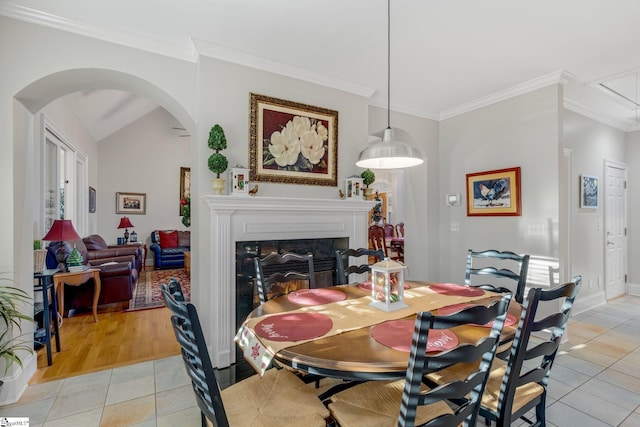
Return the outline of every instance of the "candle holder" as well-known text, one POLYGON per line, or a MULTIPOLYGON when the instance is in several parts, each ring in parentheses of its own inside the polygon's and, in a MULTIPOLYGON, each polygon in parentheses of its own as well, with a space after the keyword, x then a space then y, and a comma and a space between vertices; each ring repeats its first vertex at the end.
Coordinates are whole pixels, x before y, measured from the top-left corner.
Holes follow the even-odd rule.
POLYGON ((409 307, 404 301, 404 272, 406 268, 404 265, 392 260, 385 258, 385 259, 371 266, 372 283, 371 290, 371 295, 372 301, 369 305, 384 311, 389 312, 409 307))

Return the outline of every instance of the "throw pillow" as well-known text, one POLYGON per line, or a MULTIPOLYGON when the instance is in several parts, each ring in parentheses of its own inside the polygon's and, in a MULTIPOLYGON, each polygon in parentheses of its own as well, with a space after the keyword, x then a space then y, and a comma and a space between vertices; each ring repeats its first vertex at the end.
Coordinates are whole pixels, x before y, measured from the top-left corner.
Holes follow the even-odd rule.
POLYGON ((177 231, 167 232, 163 231, 159 231, 160 243, 161 248, 170 248, 178 246, 178 235, 177 231))

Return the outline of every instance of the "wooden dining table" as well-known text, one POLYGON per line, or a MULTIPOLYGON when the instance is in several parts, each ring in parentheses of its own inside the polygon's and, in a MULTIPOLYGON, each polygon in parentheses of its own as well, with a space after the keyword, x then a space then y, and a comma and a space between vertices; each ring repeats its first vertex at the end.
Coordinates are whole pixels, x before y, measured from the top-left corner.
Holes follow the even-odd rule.
MULTIPOLYGON (((320 306, 302 306, 294 302, 286 295, 269 300, 252 311, 236 336, 236 341, 245 354, 245 358, 252 364, 251 356, 256 356, 256 347, 264 346, 267 355, 279 363, 307 373, 348 380, 383 380, 403 378, 407 369, 409 356, 408 352, 394 349, 381 343, 372 337, 372 327, 387 320, 377 321, 352 329, 346 328, 298 343, 292 342, 283 347, 256 334, 257 326, 269 321, 272 317, 285 313, 316 312, 331 313, 334 309, 345 310, 353 310, 353 320, 357 323, 367 310, 382 319, 392 319, 395 315, 380 311, 368 305, 371 300, 371 293, 366 287, 356 284, 330 287, 326 290, 343 292, 347 297, 342 301, 320 306), (257 338, 251 342, 246 337, 257 338)), ((412 291, 419 292, 421 303, 408 310, 414 313, 402 312, 397 319, 415 319, 415 313, 426 310, 437 312, 445 307, 457 304, 480 304, 487 305, 500 298, 500 294, 487 291, 473 298, 457 295, 445 298, 441 295, 433 294, 433 299, 429 295, 429 287, 435 284, 424 282, 406 282, 408 289, 404 291, 410 306, 412 291)), ((486 326, 466 325, 450 329, 457 337, 459 343, 474 342, 481 337, 486 335, 486 326)), ((500 342, 507 342, 513 339, 522 307, 514 301, 510 305, 508 318, 500 342)))

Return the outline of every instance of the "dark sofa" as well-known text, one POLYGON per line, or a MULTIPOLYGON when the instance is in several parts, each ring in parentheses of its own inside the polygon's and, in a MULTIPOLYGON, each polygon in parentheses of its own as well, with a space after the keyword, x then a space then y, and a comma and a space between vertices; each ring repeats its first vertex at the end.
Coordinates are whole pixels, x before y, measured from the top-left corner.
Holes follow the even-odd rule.
POLYGON ((154 254, 154 269, 179 268, 184 268, 184 252, 190 252, 190 231, 164 230, 154 230, 151 235, 151 239, 152 243, 150 247, 154 254))
MULTIPOLYGON (((75 246, 83 257, 84 263, 88 267, 100 269, 101 289, 98 305, 120 302, 128 303, 132 298, 138 276, 138 271, 135 266, 136 260, 134 255, 118 255, 114 252, 109 252, 112 256, 107 256, 100 258, 92 257, 87 249, 83 239, 68 241, 63 244, 68 255, 75 246)), ((64 293, 65 299, 65 309, 92 307, 94 291, 93 278, 81 286, 67 286, 64 293)), ((46 264, 48 268, 56 268, 57 264, 55 253, 61 242, 51 242, 47 249, 46 264)))
POLYGON ((82 239, 87 249, 89 262, 105 258, 125 256, 133 255, 135 257, 134 266, 138 272, 142 271, 144 252, 141 245, 108 245, 101 236, 94 234, 82 239))

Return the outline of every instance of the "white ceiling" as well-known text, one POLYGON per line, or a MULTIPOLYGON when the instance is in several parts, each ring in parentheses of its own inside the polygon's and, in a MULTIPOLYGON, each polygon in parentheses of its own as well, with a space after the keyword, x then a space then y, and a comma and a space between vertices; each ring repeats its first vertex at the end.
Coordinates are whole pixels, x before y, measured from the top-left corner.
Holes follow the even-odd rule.
MULTIPOLYGON (((638 100, 636 72, 640 69, 640 0, 549 0, 527 1, 498 0, 391 0, 391 98, 387 98, 387 2, 382 0, 186 0, 179 2, 167 0, 148 2, 124 0, 97 1, 75 0, 0 0, 0 14, 192 61, 199 53, 308 80, 371 97, 371 104, 383 107, 390 101, 391 109, 439 120, 560 80, 565 81, 565 106, 626 131, 639 129, 635 102, 624 101, 599 88, 601 82, 632 73, 630 78, 608 84, 633 101, 638 100)), ((93 113, 92 133, 108 117, 115 116, 119 106, 137 103, 125 93, 110 103, 102 97, 103 110, 93 113)), ((69 103, 79 103, 82 97, 78 94, 69 103)), ((110 130, 101 129, 95 135, 106 135, 110 130)))

